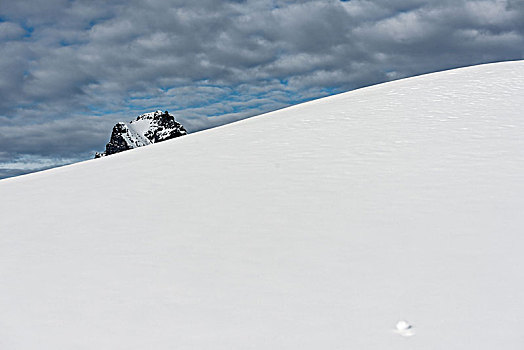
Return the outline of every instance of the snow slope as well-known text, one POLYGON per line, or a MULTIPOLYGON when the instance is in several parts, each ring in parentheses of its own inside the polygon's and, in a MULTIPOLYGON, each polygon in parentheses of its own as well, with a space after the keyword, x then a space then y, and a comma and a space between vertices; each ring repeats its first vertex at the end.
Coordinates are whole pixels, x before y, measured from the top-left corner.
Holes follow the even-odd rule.
POLYGON ((310 102, 218 128, 91 161, 0 181, 0 349, 359 349, 522 349, 524 345, 524 252, 524 61, 477 66, 400 80, 310 102))

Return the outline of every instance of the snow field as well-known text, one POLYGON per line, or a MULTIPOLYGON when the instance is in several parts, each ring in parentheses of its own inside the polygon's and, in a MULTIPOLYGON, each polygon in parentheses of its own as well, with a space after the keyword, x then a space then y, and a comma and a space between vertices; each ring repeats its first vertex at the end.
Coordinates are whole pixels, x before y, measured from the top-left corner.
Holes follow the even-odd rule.
POLYGON ((521 295, 524 287, 523 262, 524 154, 524 61, 475 66, 396 81, 317 100, 210 130, 91 161, 0 181, 0 349, 10 349, 457 349, 521 349, 523 345, 524 304, 521 295))

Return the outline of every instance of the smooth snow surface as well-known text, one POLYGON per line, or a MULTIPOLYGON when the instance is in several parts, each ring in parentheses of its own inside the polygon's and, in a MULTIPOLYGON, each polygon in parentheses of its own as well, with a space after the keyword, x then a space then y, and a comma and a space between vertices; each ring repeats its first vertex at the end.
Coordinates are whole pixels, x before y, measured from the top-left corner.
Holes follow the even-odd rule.
POLYGON ((295 106, 244 121, 84 163, 0 181, 0 350, 138 349, 491 349, 524 349, 524 61, 470 67, 387 83, 295 106), (410 337, 399 336, 395 326, 402 318, 411 321, 417 333, 410 337))

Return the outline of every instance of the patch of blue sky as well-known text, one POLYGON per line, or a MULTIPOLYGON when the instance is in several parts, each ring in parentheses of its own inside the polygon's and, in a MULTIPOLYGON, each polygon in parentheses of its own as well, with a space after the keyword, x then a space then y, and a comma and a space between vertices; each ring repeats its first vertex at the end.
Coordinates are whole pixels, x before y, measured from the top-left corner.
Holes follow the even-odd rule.
POLYGON ((146 101, 151 100, 155 98, 155 96, 151 95, 144 95, 142 96, 131 96, 127 98, 127 101, 142 101, 142 100, 146 101))
POLYGON ((85 30, 89 30, 95 26, 114 17, 114 15, 112 14, 108 14, 108 15, 97 18, 91 19, 84 28, 85 30))
POLYGON ((341 89, 332 87, 325 87, 319 90, 322 92, 328 95, 338 94, 336 93, 344 92, 341 89))
POLYGON ((69 47, 82 45, 87 43, 87 40, 69 40, 63 39, 59 41, 59 45, 62 47, 69 47))
POLYGON ((30 26, 25 23, 21 23, 20 26, 27 32, 22 36, 25 38, 30 38, 32 35, 34 31, 34 27, 32 26, 30 26))
MULTIPOLYGON (((12 108, 15 110, 33 110, 37 109, 40 103, 41 102, 36 101, 32 101, 32 102, 19 103, 12 108)), ((13 116, 15 116, 14 114, 13 116)))

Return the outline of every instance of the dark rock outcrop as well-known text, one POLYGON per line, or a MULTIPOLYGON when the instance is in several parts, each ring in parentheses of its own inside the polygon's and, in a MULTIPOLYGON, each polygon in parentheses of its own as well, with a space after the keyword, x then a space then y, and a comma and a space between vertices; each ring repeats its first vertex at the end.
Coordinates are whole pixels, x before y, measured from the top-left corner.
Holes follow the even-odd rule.
POLYGON ((95 158, 98 158, 154 143, 160 142, 182 136, 188 134, 183 126, 175 120, 174 116, 166 112, 157 111, 155 112, 147 113, 139 116, 134 120, 129 123, 125 123, 121 122, 116 124, 113 129, 110 140, 107 144, 104 152, 95 154, 95 158))

